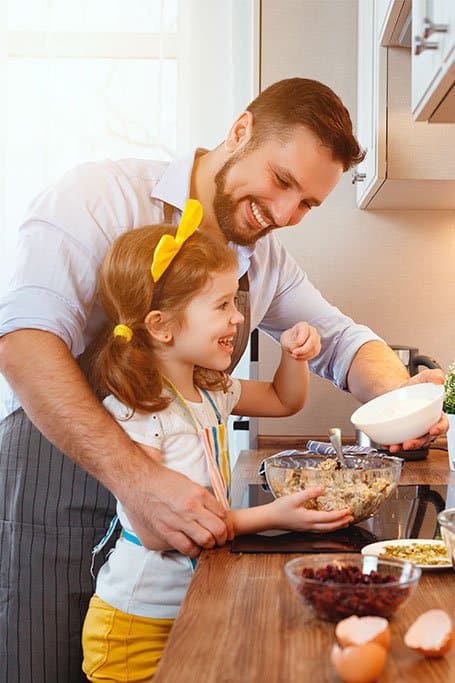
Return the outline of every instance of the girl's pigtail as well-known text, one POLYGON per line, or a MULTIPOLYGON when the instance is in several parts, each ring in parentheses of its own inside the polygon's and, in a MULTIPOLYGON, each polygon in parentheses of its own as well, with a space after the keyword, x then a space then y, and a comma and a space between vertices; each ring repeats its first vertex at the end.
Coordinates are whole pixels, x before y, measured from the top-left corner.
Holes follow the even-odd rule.
POLYGON ((95 363, 95 372, 96 380, 104 391, 113 395, 122 403, 130 408, 133 414, 136 410, 146 412, 161 410, 168 405, 169 399, 161 395, 163 387, 161 377, 155 366, 152 340, 144 324, 128 326, 124 324, 115 326, 113 333, 108 337, 104 346, 98 356, 95 363))

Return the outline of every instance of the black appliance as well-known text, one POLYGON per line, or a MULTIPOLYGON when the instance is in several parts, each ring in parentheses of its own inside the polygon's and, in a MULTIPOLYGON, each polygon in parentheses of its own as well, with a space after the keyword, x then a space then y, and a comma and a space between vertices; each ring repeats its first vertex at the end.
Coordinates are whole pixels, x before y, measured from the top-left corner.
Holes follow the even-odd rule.
MULTIPOLYGON (((444 509, 452 505, 455 497, 455 485, 419 485, 399 485, 388 500, 384 502, 374 516, 348 528, 323 534, 311 532, 291 532, 276 530, 237 536, 232 543, 231 552, 261 553, 350 552, 360 552, 361 548, 370 543, 389 539, 426 538, 440 538, 440 530, 436 515, 444 509)), ((272 502, 274 498, 266 484, 249 484, 241 503, 241 507, 252 507, 272 502)))
POLYGON ((390 346, 403 363, 408 370, 410 375, 412 376, 418 373, 421 366, 431 369, 440 369, 441 367, 436 360, 428 356, 420 354, 418 349, 413 347, 399 346, 390 346))

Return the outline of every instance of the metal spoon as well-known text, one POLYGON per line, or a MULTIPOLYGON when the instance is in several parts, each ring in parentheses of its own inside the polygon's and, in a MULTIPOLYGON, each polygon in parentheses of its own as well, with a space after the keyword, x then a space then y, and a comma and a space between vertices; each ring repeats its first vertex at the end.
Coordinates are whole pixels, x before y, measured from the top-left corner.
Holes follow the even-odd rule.
POLYGON ((337 457, 340 463, 342 468, 347 468, 347 463, 342 450, 341 431, 339 428, 330 428, 329 431, 330 442, 335 449, 337 457))

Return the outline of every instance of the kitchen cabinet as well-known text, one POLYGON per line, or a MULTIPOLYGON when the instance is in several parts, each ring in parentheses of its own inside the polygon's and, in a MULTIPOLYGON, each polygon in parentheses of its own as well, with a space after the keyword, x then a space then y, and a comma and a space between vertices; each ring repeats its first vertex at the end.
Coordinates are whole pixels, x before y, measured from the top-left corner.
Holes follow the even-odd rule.
POLYGON ((412 0, 389 0, 388 6, 384 7, 384 20, 380 31, 381 39, 381 44, 385 46, 406 47, 410 48, 412 43, 411 36, 411 27, 412 23, 411 18, 412 0))
POLYGON ((433 123, 455 122, 455 0, 413 0, 412 7, 412 109, 415 120, 420 121, 428 120, 433 123))
POLYGON ((353 175, 353 181, 357 186, 357 203, 360 208, 377 209, 455 209, 455 158, 451 150, 455 149, 455 126, 451 124, 429 125, 425 122, 417 122, 413 120, 411 109, 411 50, 399 47, 383 47, 380 42, 385 20, 390 3, 386 0, 362 0, 358 6, 358 87, 357 136, 362 146, 367 149, 366 159, 356 169, 353 175))

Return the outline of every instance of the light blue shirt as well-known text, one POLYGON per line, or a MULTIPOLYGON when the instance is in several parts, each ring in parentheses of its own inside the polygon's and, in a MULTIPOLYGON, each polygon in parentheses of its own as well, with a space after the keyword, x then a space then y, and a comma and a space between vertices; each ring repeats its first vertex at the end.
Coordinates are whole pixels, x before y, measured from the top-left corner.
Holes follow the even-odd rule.
MULTIPOLYGON (((80 355, 102 326, 104 317, 96 292, 97 271, 110 244, 123 232, 139 227, 164 222, 163 201, 178 208, 175 217, 176 222, 189 194, 190 179, 194 156, 194 152, 171 163, 131 159, 83 164, 65 174, 62 179, 39 195, 31 204, 26 219, 20 228, 15 272, 8 292, 0 301, 0 336, 18 329, 31 328, 51 332, 62 339, 76 358, 80 355)), ((258 327, 277 340, 282 331, 299 321, 305 320, 317 329, 322 339, 322 352, 310 364, 311 370, 342 388, 346 389, 346 376, 355 353, 366 342, 380 339, 367 327, 356 324, 338 309, 327 302, 309 280, 306 274, 272 233, 258 240, 254 247, 235 246, 239 260, 239 277, 248 269, 251 301, 251 329, 258 327)), ((7 391, 0 412, 0 418, 18 408, 19 403, 11 391, 7 391)))

